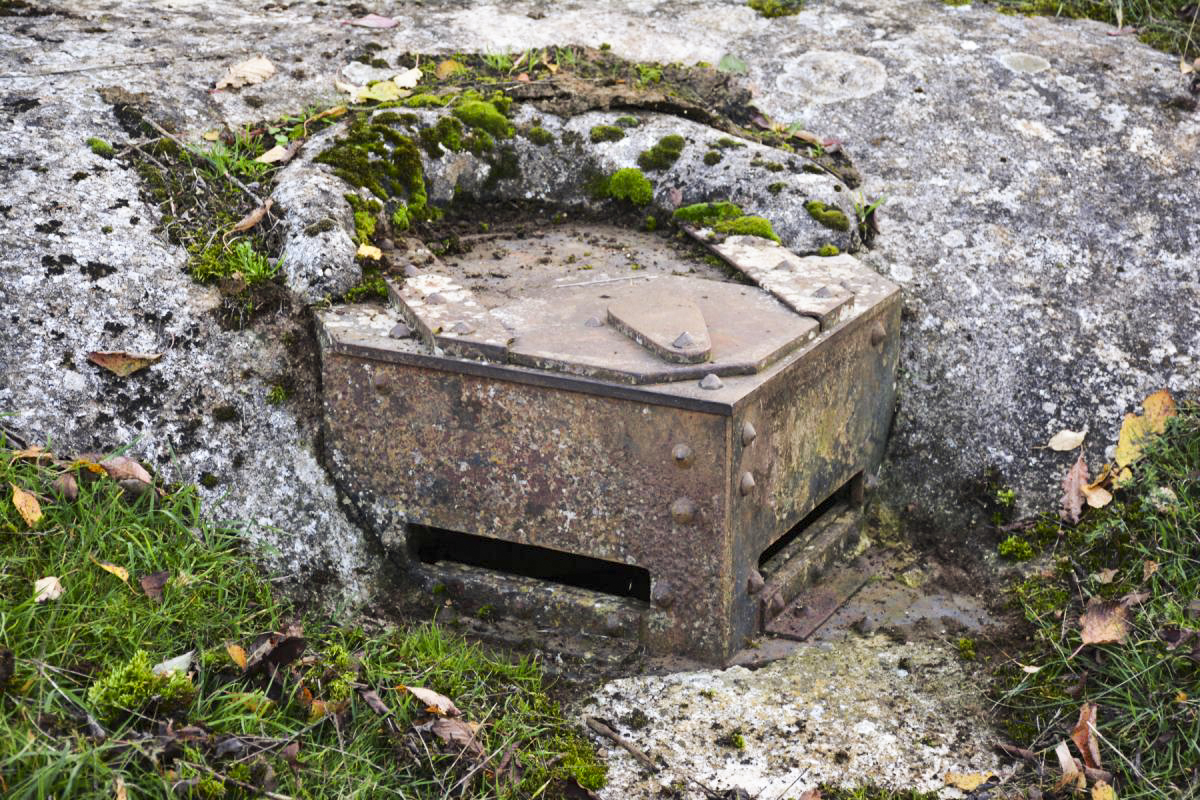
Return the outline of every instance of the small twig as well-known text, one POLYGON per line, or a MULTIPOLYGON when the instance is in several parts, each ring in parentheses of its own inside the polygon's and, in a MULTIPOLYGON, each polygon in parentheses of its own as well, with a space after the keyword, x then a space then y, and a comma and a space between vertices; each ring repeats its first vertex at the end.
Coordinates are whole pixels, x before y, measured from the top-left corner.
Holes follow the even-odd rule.
POLYGON ((0 79, 24 79, 67 74, 71 74, 97 70, 112 70, 129 68, 139 66, 155 65, 164 66, 169 63, 167 59, 153 59, 140 61, 111 64, 100 64, 71 68, 43 71, 31 73, 12 73, 0 74, 0 79))
POLYGON ((1008 755, 1025 760, 1036 762, 1037 758, 1036 754, 1030 750, 1001 742, 996 742, 995 747, 1008 755))
MULTIPOLYGON (((162 135, 166 137, 182 148, 186 151, 190 149, 188 145, 147 116, 143 116, 141 119, 162 135)), ((263 201, 259 197, 228 170, 226 170, 223 175, 237 187, 254 200, 257 206, 263 205, 263 201)))
POLYGON ((620 735, 602 722, 595 718, 588 716, 584 720, 587 727, 596 733, 607 738, 627 751, 640 763, 651 772, 658 772, 658 767, 648 755, 634 744, 620 735))
POLYGON ((236 786, 254 793, 260 793, 269 800, 296 800, 288 795, 267 791, 261 787, 232 778, 208 767, 202 764, 197 764, 181 760, 177 763, 188 766, 192 768, 206 771, 223 782, 231 783, 236 786))

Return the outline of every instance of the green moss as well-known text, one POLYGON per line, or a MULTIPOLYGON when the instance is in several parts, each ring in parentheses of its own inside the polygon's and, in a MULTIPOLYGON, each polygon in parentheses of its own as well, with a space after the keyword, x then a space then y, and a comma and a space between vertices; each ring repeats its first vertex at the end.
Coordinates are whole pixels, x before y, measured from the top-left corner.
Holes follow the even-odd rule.
POLYGON ((748 145, 744 142, 736 140, 729 137, 722 137, 715 142, 715 144, 709 146, 722 149, 744 148, 748 145))
MULTIPOLYGON (((419 124, 420 119, 417 115, 410 113, 401 114, 391 111, 378 112, 372 116, 372 122, 379 124, 397 125, 409 127, 413 127, 419 124)), ((303 128, 300 133, 303 135, 303 128)))
POLYGON ((780 172, 785 170, 785 166, 778 162, 769 162, 764 166, 768 171, 775 172, 780 172))
POLYGON ((497 157, 492 164, 485 185, 489 188, 494 187, 500 180, 518 180, 521 176, 519 156, 511 146, 507 146, 500 149, 497 157))
POLYGON ((114 157, 115 151, 112 145, 107 141, 101 138, 95 137, 91 137, 85 141, 94 154, 106 159, 110 159, 114 157))
POLYGON ((288 392, 286 388, 280 384, 276 384, 271 387, 266 396, 266 399, 269 404, 276 406, 282 405, 288 399, 288 392))
POLYGON ((304 235, 308 237, 313 237, 325 232, 332 230, 336 227, 336 223, 332 218, 326 217, 319 221, 311 224, 304 229, 304 235))
POLYGON ((353 193, 346 193, 344 197, 353 210, 355 226, 355 241, 359 244, 366 244, 370 242, 377 226, 377 216, 383 209, 382 204, 376 200, 363 198, 353 193))
POLYGON ((355 210, 356 230, 360 241, 366 241, 373 230, 368 231, 365 218, 357 212, 366 211, 373 217, 389 205, 406 205, 408 215, 415 219, 428 218, 427 197, 420 152, 413 140, 386 125, 373 123, 361 113, 351 125, 346 135, 337 139, 331 146, 315 157, 315 161, 331 166, 336 175, 352 185, 366 190, 378 200, 379 204, 367 206, 364 199, 352 200, 347 194, 347 200, 355 210))
POLYGON ((637 67, 638 74, 637 85, 643 87, 653 84, 657 84, 661 82, 663 77, 662 69, 656 66, 640 64, 637 67))
POLYGON ((481 156, 490 152, 495 148, 495 141, 489 133, 481 129, 476 129, 466 139, 464 143, 467 150, 476 155, 481 156))
POLYGON ((615 199, 628 201, 637 206, 643 206, 649 204, 653 198, 653 186, 643 173, 639 169, 633 168, 619 169, 608 178, 607 187, 607 195, 615 199))
POLYGON ((455 152, 460 152, 464 147, 463 137, 464 131, 462 122, 455 117, 447 116, 441 118, 434 126, 426 128, 420 131, 419 136, 423 146, 432 158, 440 158, 444 151, 455 152))
POLYGON ((625 137, 625 133, 623 129, 615 125, 595 125, 590 130, 590 139, 594 143, 619 141, 625 137))
POLYGON ((961 658, 965 660, 972 661, 977 658, 976 646, 974 640, 968 637, 960 637, 957 641, 956 646, 961 658))
POLYGON ((804 8, 804 0, 748 0, 748 6, 756 11, 763 17, 774 18, 798 14, 804 8))
POLYGON ((721 152, 717 150, 709 150, 704 156, 703 160, 706 165, 712 166, 722 161, 723 157, 721 152))
POLYGON ((411 108, 438 108, 446 106, 454 97, 454 95, 436 95, 425 93, 411 96, 400 101, 401 105, 411 108))
POLYGON ((524 136, 530 141, 539 146, 545 146, 551 144, 554 140, 554 135, 543 127, 534 125, 524 132, 524 136))
POLYGON ((778 243, 780 239, 773 230, 770 222, 762 217, 746 215, 735 219, 719 221, 712 228, 717 232, 732 235, 741 235, 754 236, 771 240, 778 243))
POLYGON ((817 254, 823 257, 830 257, 840 255, 840 250, 837 246, 830 243, 826 243, 820 247, 817 254))
POLYGON ((143 711, 151 702, 157 699, 158 709, 166 711, 178 710, 190 704, 195 694, 195 689, 190 679, 185 673, 173 671, 168 674, 157 674, 153 672, 150 657, 144 650, 137 650, 128 663, 108 669, 89 689, 87 697, 89 705, 110 722, 118 721, 129 715, 143 711))
POLYGON ((658 226, 657 219, 652 215, 647 215, 643 222, 643 229, 648 232, 656 231, 658 226))
POLYGON ((1013 534, 999 544, 997 549, 1000 555, 1011 560, 1018 561, 1025 561, 1033 558, 1035 554, 1032 545, 1017 535, 1013 534))
POLYGON ((677 161, 681 154, 685 145, 685 141, 682 136, 675 134, 669 134, 661 139, 656 145, 640 154, 637 160, 638 166, 647 171, 655 171, 667 169, 677 161))
POLYGON ((805 203, 805 209, 818 223, 830 229, 845 232, 849 231, 850 227, 848 218, 843 212, 835 207, 830 207, 820 201, 812 200, 805 203))
POLYGON ((496 138, 508 138, 513 135, 514 129, 510 122, 497 107, 494 101, 478 100, 467 100, 458 104, 452 113, 470 127, 484 131, 496 138))
POLYGON ((391 221, 394 228, 399 231, 406 231, 412 226, 412 218, 406 205, 402 204, 393 210, 391 217, 391 221))
POLYGON ((776 195, 783 191, 787 184, 784 182, 775 182, 769 185, 768 185, 767 189, 771 194, 776 195))
POLYGON ((710 227, 718 221, 735 219, 744 216, 743 210, 735 204, 723 201, 711 203, 701 203, 680 207, 673 212, 673 219, 678 222, 688 223, 699 226, 710 227))
POLYGON ((615 124, 623 128, 637 128, 640 124, 640 120, 636 117, 628 115, 618 117, 615 121, 615 124))

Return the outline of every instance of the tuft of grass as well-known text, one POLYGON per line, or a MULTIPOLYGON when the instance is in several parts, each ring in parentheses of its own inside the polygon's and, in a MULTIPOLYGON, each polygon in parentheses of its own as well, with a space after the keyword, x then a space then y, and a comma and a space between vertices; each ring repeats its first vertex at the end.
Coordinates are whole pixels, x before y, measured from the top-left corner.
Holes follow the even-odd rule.
POLYGON ((86 143, 95 155, 107 159, 113 158, 115 154, 115 150, 111 143, 104 139, 97 137, 91 137, 86 140, 86 143))
POLYGON ((1015 664, 1005 669, 999 701, 1010 717, 1009 731, 1019 745, 1049 756, 1077 723, 1083 703, 1096 703, 1099 748, 1104 768, 1116 774, 1118 795, 1124 799, 1192 796, 1196 779, 1196 753, 1200 751, 1200 605, 1200 462, 1200 408, 1192 406, 1170 421, 1164 434, 1145 449, 1144 459, 1136 464, 1134 481, 1109 507, 1089 511, 1078 526, 1063 530, 1048 552, 1052 568, 1016 584, 1012 598, 1032 628, 1032 646, 1019 662, 1038 668, 1033 674, 1015 664), (1091 596, 1113 601, 1133 593, 1146 593, 1144 601, 1128 605, 1129 631, 1123 642, 1082 647, 1079 618, 1091 596), (1115 570, 1110 582, 1091 578, 1105 570, 1115 570))
POLYGON ((748 0, 747 5, 756 11, 762 16, 768 18, 774 18, 798 14, 803 10, 805 0, 748 0))
POLYGON ((120 783, 131 798, 245 797, 271 773, 276 793, 298 798, 450 797, 513 798, 560 795, 567 780, 596 789, 604 783, 605 770, 591 745, 567 723, 547 692, 537 662, 496 656, 428 622, 404 630, 337 627, 320 618, 301 619, 307 641, 303 660, 281 670, 272 681, 243 676, 226 644, 238 644, 249 654, 258 635, 283 629, 296 613, 272 595, 269 580, 242 549, 238 530, 208 520, 192 487, 161 487, 131 499, 115 481, 58 463, 46 466, 16 456, 0 431, 0 665, 13 664, 12 675, 0 678, 0 784, 5 797, 109 800, 120 783), (423 686, 451 697, 467 721, 482 724, 476 737, 495 765, 509 748, 522 771, 511 781, 480 770, 460 785, 471 764, 411 727, 426 712, 402 687, 423 686), (155 678, 147 666, 193 651, 192 677, 155 678), (43 516, 32 529, 13 503, 13 486, 38 498, 43 516), (57 575, 65 591, 55 600, 35 602, 34 582, 57 575), (71 502, 50 487, 63 471, 77 476, 79 497, 71 502), (141 590, 141 577, 167 573, 158 602, 141 590), (369 707, 358 687, 374 690, 389 713, 384 718, 369 707), (299 749, 291 765, 282 753, 293 742, 299 749), (101 563, 128 570, 127 581, 101 563), (301 686, 326 705, 305 698, 301 686))

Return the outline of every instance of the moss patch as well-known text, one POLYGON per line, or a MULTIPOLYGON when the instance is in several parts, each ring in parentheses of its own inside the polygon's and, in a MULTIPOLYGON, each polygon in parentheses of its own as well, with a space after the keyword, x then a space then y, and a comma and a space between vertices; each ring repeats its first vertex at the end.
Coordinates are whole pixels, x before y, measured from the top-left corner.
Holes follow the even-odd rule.
POLYGON ((637 206, 643 206, 649 204, 653 198, 653 186, 643 173, 635 168, 626 168, 615 171, 608 179, 607 186, 607 195, 612 198, 627 201, 637 206))
POLYGON ((678 222, 682 222, 705 227, 709 227, 720 221, 732 220, 743 216, 745 212, 738 206, 730 202, 720 201, 719 202, 694 204, 677 208, 673 214, 673 219, 678 222))
POLYGON ((101 138, 96 137, 92 137, 85 141, 94 154, 106 159, 110 159, 114 157, 115 151, 112 145, 107 141, 101 138))
POLYGON ((654 146, 640 154, 637 160, 638 166, 647 171, 658 171, 667 169, 677 161, 682 153, 686 143, 682 136, 675 134, 666 135, 654 146))
POLYGON ((514 132, 514 128, 507 118, 497 107, 494 100, 466 100, 455 107, 452 113, 470 127, 485 131, 493 137, 498 138, 510 138, 514 132))
POLYGON ((812 200, 805 203, 805 209, 813 219, 825 227, 842 232, 847 232, 850 228, 849 220, 843 212, 835 207, 831 207, 820 201, 812 200))
POLYGON ((759 13, 762 17, 774 18, 798 14, 804 7, 804 0, 748 0, 747 5, 759 13))
POLYGON ((716 232, 731 235, 744 235, 764 238, 779 243, 780 239, 774 231, 769 221, 759 216, 748 215, 730 219, 718 221, 712 227, 716 232))
POLYGON ((717 150, 711 150, 706 152, 703 160, 706 165, 711 166, 715 165, 722 161, 723 157, 722 153, 717 150))
MULTIPOLYGON (((420 153, 414 141, 385 124, 374 123, 363 113, 355 118, 345 136, 339 138, 313 160, 333 167, 334 174, 350 184, 369 191, 382 204, 370 214, 376 214, 389 205, 394 209, 402 206, 411 220, 428 218, 427 196, 420 153)), ((361 235, 365 228, 359 229, 359 223, 366 221, 358 215, 367 208, 355 208, 356 230, 361 235)))
POLYGON ((590 138, 593 143, 608 142, 614 142, 625 138, 625 132, 621 127, 614 125, 596 125, 591 128, 589 134, 590 138))
POLYGON ((545 146, 554 142, 554 135, 543 127, 535 125, 524 131, 523 134, 528 140, 538 146, 545 146))

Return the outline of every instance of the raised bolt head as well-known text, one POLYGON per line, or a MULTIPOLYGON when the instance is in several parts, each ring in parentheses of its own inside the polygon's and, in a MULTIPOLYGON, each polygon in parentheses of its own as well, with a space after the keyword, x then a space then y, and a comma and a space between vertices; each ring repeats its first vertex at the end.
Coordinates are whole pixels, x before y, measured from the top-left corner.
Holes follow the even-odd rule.
POLYGON ((408 325, 402 323, 397 323, 389 332, 389 337, 398 339, 411 337, 412 332, 408 325))
POLYGON ((451 325, 450 332, 460 335, 466 335, 474 332, 475 329, 468 323, 463 321, 459 321, 451 325))
POLYGON ((425 298, 425 303, 432 305, 445 304, 447 301, 446 296, 439 292, 433 292, 425 298))
POLYGON ((757 438, 757 432, 751 422, 746 421, 742 427, 741 438, 743 446, 748 446, 757 438))
POLYGON ((655 606, 665 609, 669 609, 674 604, 674 594, 670 583, 663 580, 654 580, 651 592, 651 600, 655 606))
POLYGON ((694 521, 697 509, 694 502, 685 497, 681 497, 673 502, 670 509, 673 520, 677 524, 683 525, 690 524, 694 521))
POLYGON ((707 390, 717 390, 723 388, 723 383, 719 377, 713 373, 708 373, 699 383, 700 388, 707 390))
POLYGON ((832 296, 833 292, 826 286, 822 286, 822 287, 813 292, 812 296, 818 298, 827 298, 832 296))
POLYGON ((870 337, 870 342, 872 346, 879 346, 886 338, 886 329, 881 321, 876 321, 871 330, 870 337))
POLYGON ((756 595, 761 592, 765 585, 765 581, 760 572, 756 569, 752 568, 747 579, 747 592, 751 595, 756 595))
POLYGON ((602 327, 604 324, 602 320, 595 316, 591 316, 584 322, 585 326, 591 328, 595 328, 602 327))
POLYGON ((683 349, 695 346, 695 341, 691 335, 687 331, 683 331, 672 343, 673 348, 683 349))
POLYGON ((740 493, 744 496, 750 494, 754 489, 756 485, 752 472, 746 471, 742 476, 740 482, 740 493))
POLYGON ((688 445, 680 443, 674 446, 672 450, 672 456, 677 465, 682 468, 689 467, 692 462, 693 454, 691 449, 688 445))

